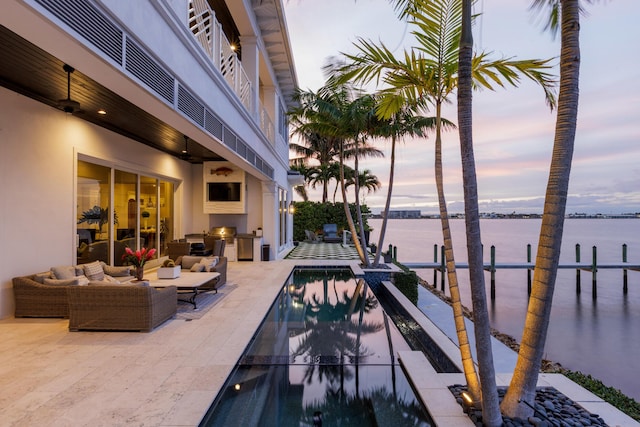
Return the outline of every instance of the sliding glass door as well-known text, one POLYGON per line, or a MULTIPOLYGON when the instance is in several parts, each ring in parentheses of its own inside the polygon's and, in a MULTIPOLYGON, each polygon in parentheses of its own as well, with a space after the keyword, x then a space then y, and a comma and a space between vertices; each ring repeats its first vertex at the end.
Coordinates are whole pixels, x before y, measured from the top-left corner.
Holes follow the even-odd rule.
POLYGON ((156 259, 166 254, 166 243, 172 239, 174 212, 174 183, 155 177, 142 175, 79 160, 77 182, 77 264, 99 260, 114 265, 122 265, 122 258, 127 246, 133 250, 144 248, 157 250, 156 259))

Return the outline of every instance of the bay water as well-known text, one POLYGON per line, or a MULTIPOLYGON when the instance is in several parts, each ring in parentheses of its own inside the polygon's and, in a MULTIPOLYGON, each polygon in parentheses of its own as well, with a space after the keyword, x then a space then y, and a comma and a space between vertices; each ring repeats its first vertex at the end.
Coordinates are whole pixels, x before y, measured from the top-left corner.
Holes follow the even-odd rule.
MULTIPOLYGON (((581 294, 576 294, 576 269, 559 269, 554 294, 551 317, 545 348, 545 358, 560 363, 566 368, 589 374, 640 402, 640 272, 628 270, 628 294, 623 294, 623 271, 619 269, 599 269, 597 273, 597 299, 592 299, 592 274, 588 271, 581 271, 581 294)), ((597 261, 602 264, 622 263, 622 245, 627 244, 627 262, 631 265, 640 265, 640 219, 569 219, 565 220, 560 263, 574 263, 576 259, 576 244, 580 245, 581 263, 592 263, 593 246, 597 247, 597 261)), ((498 269, 496 273, 496 300, 490 300, 490 275, 486 271, 485 276, 489 313, 492 327, 515 338, 520 342, 528 302, 527 285, 527 269, 498 269)), ((490 247, 495 245, 496 263, 525 263, 527 259, 527 244, 531 244, 532 262, 535 262, 541 219, 481 219, 481 231, 485 263, 490 262, 490 247)), ((386 251, 389 244, 396 247, 399 262, 434 262, 434 246, 442 247, 442 234, 439 219, 390 219, 388 223, 382 250, 386 251)), ((467 263, 465 228, 464 219, 450 219, 456 263, 467 263)), ((463 304, 471 309, 471 301, 467 269, 457 269, 463 304)), ((368 219, 372 228, 370 242, 377 243, 382 219, 368 219)), ((416 270, 419 276, 433 285, 433 270, 416 270)), ((440 274, 436 284, 440 290, 440 274)), ((445 293, 449 294, 445 280, 445 293)))

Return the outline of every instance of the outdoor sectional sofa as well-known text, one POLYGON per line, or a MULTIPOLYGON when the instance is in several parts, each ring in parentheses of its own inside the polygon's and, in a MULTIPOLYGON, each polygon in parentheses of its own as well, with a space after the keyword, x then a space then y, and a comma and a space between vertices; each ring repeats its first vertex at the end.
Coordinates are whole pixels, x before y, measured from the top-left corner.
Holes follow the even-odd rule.
POLYGON ((14 278, 13 282, 15 305, 15 317, 56 317, 69 318, 69 330, 87 330, 149 331, 176 314, 177 308, 177 289, 173 286, 161 289, 157 289, 144 284, 134 282, 129 266, 113 267, 101 262, 96 261, 87 264, 53 267, 50 271, 14 278))
POLYGON ((176 314, 177 310, 177 289, 174 285, 160 289, 153 288, 147 284, 112 284, 81 286, 72 286, 67 289, 69 309, 69 331, 92 330, 136 331, 149 332, 176 314))
POLYGON ((225 257, 207 257, 187 255, 177 257, 175 264, 180 266, 182 271, 201 271, 216 272, 221 275, 199 289, 203 290, 216 290, 227 282, 227 269, 228 259, 225 257))
POLYGON ((130 267, 111 267, 102 262, 97 261, 85 264, 53 267, 49 271, 13 278, 13 286, 15 306, 15 317, 56 317, 69 318, 69 313, 67 289, 74 286, 85 285, 92 281, 108 281, 124 283, 135 278, 131 275, 130 267))

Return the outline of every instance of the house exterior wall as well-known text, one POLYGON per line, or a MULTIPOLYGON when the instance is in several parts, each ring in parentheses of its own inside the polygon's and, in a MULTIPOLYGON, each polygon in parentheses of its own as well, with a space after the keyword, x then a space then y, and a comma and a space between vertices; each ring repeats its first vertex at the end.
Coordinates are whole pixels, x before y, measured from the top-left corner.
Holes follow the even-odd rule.
MULTIPOLYGON (((62 61, 73 65, 85 75, 213 151, 247 172, 247 198, 251 206, 245 215, 209 215, 203 213, 203 165, 192 164, 19 94, 0 86, 0 250, 0 319, 13 315, 13 295, 11 279, 16 276, 49 270, 52 266, 74 264, 76 259, 76 172, 78 158, 127 171, 159 177, 176 183, 174 237, 201 232, 216 226, 236 226, 241 233, 250 233, 260 227, 264 229, 264 244, 271 244, 271 259, 283 256, 293 241, 290 236, 284 246, 278 242, 278 188, 285 188, 292 195, 291 187, 287 181, 288 151, 286 140, 276 132, 276 141, 270 141, 261 130, 257 111, 247 111, 228 84, 195 43, 186 25, 188 0, 89 0, 135 40, 211 111, 273 169, 269 177, 169 103, 159 97, 114 61, 69 29, 35 0, 8 0, 3 6, 1 24, 62 61)), ((264 81, 269 85, 269 103, 284 103, 271 69, 268 65, 268 72, 256 77, 254 89, 257 100, 259 82, 264 81)), ((244 2, 245 13, 238 15, 246 37, 259 37, 250 3, 244 2)), ((268 63, 268 53, 259 50, 260 63, 268 63)), ((275 115, 276 107, 270 105, 264 109, 275 115)), ((256 49, 263 49, 264 44, 256 43, 256 49)))
POLYGON ((0 247, 3 255, 0 259, 0 318, 10 316, 13 311, 12 277, 49 270, 53 266, 74 264, 76 259, 75 219, 76 215, 76 165, 78 157, 97 160, 104 164, 139 173, 166 177, 177 184, 176 203, 181 208, 176 210, 176 234, 193 229, 194 217, 199 217, 194 196, 190 189, 194 184, 190 164, 109 131, 5 89, 0 88, 0 188, 0 247))

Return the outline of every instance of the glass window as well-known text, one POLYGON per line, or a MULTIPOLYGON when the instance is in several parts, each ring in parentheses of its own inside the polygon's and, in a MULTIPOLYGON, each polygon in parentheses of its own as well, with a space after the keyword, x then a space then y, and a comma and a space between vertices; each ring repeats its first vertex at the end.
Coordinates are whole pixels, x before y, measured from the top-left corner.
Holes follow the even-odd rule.
POLYGON ((138 227, 137 198, 136 194, 137 184, 137 175, 133 173, 116 170, 114 173, 114 210, 117 214, 116 233, 114 244, 114 265, 122 265, 126 246, 134 250, 139 248, 136 237, 136 231, 138 227))
POLYGON ((77 192, 77 264, 98 260, 113 265, 121 265, 126 246, 134 250, 144 247, 148 249, 157 248, 155 259, 166 254, 166 242, 173 240, 174 200, 174 183, 94 164, 86 161, 78 160, 77 192))
POLYGON ((173 240, 174 198, 173 199, 174 189, 174 185, 172 182, 160 181, 159 188, 159 204, 158 208, 160 215, 159 223, 160 255, 164 255, 168 254, 167 246, 167 242, 173 240))
POLYGON ((110 221, 117 222, 117 217, 110 208, 111 169, 106 167, 78 160, 77 197, 77 263, 80 264, 97 260, 110 263, 110 234, 113 227, 109 227, 110 221))
POLYGON ((141 222, 140 233, 141 241, 148 250, 154 248, 158 249, 157 235, 158 215, 158 179, 145 176, 140 176, 140 202, 141 222))

